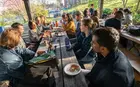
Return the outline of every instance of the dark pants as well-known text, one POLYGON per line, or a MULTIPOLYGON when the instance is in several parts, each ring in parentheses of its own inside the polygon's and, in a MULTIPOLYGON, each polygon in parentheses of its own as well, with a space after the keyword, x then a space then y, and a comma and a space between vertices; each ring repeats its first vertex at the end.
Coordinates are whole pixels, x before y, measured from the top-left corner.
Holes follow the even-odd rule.
POLYGON ((125 48, 127 48, 127 44, 128 40, 126 38, 122 37, 120 37, 120 44, 125 48))

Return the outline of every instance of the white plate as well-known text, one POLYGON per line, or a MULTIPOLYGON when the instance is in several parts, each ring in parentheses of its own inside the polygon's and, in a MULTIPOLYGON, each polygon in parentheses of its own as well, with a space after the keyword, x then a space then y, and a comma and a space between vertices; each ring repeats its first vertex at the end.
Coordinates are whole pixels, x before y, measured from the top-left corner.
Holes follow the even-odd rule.
POLYGON ((67 64, 64 68, 64 71, 66 74, 71 76, 79 74, 81 71, 81 67, 76 63, 69 63, 71 64, 67 64), (80 68, 79 71, 72 72, 71 73, 70 68, 72 65, 76 65, 80 68))

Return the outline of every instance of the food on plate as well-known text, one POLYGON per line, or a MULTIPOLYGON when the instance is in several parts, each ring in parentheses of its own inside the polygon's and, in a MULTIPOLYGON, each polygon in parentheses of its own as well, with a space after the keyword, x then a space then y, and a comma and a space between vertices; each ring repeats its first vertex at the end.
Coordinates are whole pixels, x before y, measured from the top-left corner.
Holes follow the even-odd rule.
POLYGON ((71 65, 70 69, 68 70, 71 72, 75 72, 80 70, 79 66, 77 65, 71 65))

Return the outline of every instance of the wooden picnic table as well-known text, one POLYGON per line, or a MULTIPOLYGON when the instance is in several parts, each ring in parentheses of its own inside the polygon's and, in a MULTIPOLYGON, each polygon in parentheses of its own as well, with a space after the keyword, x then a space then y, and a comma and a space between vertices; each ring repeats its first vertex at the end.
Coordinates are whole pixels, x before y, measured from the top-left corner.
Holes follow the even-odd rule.
POLYGON ((130 32, 125 31, 121 31, 121 36, 136 43, 139 44, 140 44, 140 36, 134 36, 129 33, 130 32))
MULTIPOLYGON (((58 70, 54 72, 58 74, 55 75, 56 81, 56 86, 59 87, 63 87, 63 79, 61 78, 64 78, 64 83, 64 87, 88 87, 86 82, 84 74, 82 72, 79 74, 75 76, 70 76, 66 75, 63 71, 62 73, 62 67, 66 67, 64 66, 70 63, 78 63, 75 55, 73 51, 74 50, 68 51, 66 51, 65 43, 65 39, 67 36, 66 32, 62 32, 60 36, 58 37, 54 37, 53 39, 54 41, 52 42, 53 46, 56 46, 56 51, 55 49, 56 57, 59 61, 59 72, 58 70), (63 64, 61 67, 61 63, 60 59, 61 61, 60 50, 59 39, 61 43, 62 55, 63 64), (64 77, 62 76, 64 75, 64 77), (63 72, 63 75, 62 74, 63 72)), ((45 52, 46 48, 45 45, 40 44, 39 49, 38 47, 38 52, 40 49, 40 51, 44 50, 45 52)))
MULTIPOLYGON (((133 54, 129 51, 125 50, 123 50, 123 51, 127 57, 128 57, 131 64, 134 69, 139 73, 140 73, 140 57, 133 54)), ((140 52, 138 48, 137 49, 136 44, 139 44, 140 46, 140 36, 135 36, 131 35, 128 31, 121 31, 121 36, 127 39, 128 40, 129 40, 133 42, 132 47, 128 50, 132 50, 130 49, 135 48, 138 52, 140 55, 140 52)))
POLYGON ((140 36, 134 36, 132 35, 127 31, 122 30, 121 32, 121 36, 127 39, 128 40, 132 41, 132 45, 129 50, 132 50, 130 49, 135 48, 139 54, 140 56, 140 51, 139 50, 136 46, 136 44, 139 44, 140 46, 140 36))

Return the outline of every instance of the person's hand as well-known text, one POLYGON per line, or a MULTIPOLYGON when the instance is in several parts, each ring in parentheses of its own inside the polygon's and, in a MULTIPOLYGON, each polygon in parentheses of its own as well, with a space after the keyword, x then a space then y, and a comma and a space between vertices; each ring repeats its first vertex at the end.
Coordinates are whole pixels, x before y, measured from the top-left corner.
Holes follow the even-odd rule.
POLYGON ((81 69, 82 73, 85 75, 86 75, 91 72, 91 70, 83 69, 81 69))
POLYGON ((39 35, 39 39, 40 38, 44 37, 44 34, 40 34, 42 35, 39 35))

